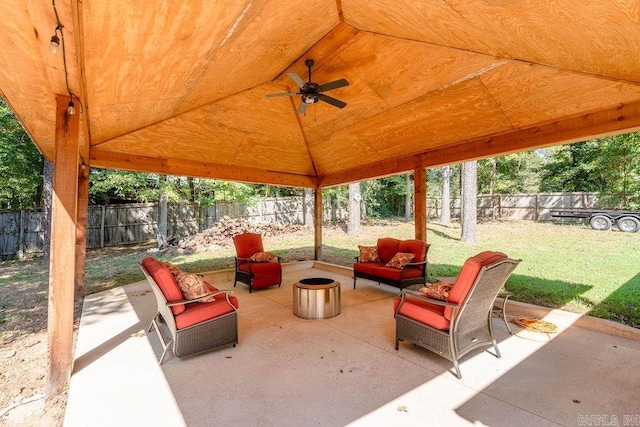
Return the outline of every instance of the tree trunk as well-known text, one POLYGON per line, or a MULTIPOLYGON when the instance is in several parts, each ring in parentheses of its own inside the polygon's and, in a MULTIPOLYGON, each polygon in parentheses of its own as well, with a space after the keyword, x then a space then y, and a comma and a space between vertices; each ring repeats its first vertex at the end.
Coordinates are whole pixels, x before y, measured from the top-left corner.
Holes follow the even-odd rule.
POLYGON ((349 184, 348 188, 349 198, 348 213, 349 219, 347 231, 347 234, 351 236, 358 235, 360 228, 360 204, 361 200, 360 187, 360 183, 355 183, 353 184, 349 184))
POLYGON ((54 163, 44 159, 43 172, 43 184, 44 188, 43 195, 43 209, 42 225, 44 232, 43 257, 43 262, 49 262, 50 258, 51 219, 52 198, 53 190, 53 183, 54 163))
POLYGON ((195 186, 193 177, 187 177, 187 181, 189 189, 190 199, 191 202, 195 202, 196 198, 195 186))
POLYGON ((303 195, 303 221, 304 225, 308 227, 313 228, 314 224, 314 200, 313 196, 312 189, 306 188, 305 187, 303 195))
POLYGON ((477 203, 477 161, 462 163, 462 185, 461 189, 462 193, 462 202, 461 206, 462 212, 461 218, 462 222, 462 228, 461 241, 467 243, 472 244, 476 244, 477 203))
POLYGON ((492 219, 495 220, 497 219, 496 207, 494 197, 495 187, 497 175, 497 158, 495 157, 491 159, 492 161, 492 170, 490 180, 490 195, 491 205, 492 219))
MULTIPOLYGON (((163 185, 161 185, 161 189, 159 202, 158 207, 158 223, 157 246, 158 249, 164 249, 167 245, 168 221, 168 198, 164 191, 163 185)), ((166 176, 162 176, 160 180, 166 183, 166 176)))
POLYGON ((450 166, 442 166, 442 178, 441 201, 440 222, 443 224, 450 224, 451 220, 451 208, 450 206, 451 202, 450 183, 451 171, 450 166))
POLYGON ((405 208, 405 219, 409 221, 412 217, 413 208, 412 197, 413 192, 411 174, 406 174, 406 185, 405 208))

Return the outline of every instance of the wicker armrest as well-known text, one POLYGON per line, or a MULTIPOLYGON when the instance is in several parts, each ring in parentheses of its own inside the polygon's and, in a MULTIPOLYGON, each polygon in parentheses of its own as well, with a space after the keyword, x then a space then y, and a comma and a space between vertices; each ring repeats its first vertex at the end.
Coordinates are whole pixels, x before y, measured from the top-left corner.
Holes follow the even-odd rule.
POLYGON ((402 302, 404 302, 405 296, 411 296, 434 304, 443 306, 448 307, 458 307, 458 304, 448 302, 427 297, 421 292, 412 290, 405 290, 401 292, 402 302))
POLYGON ((194 299, 171 303, 166 303, 167 307, 170 307, 180 305, 193 303, 202 301, 202 300, 210 297, 219 295, 224 294, 227 302, 230 305, 236 310, 238 309, 231 303, 228 296, 234 293, 231 291, 218 291, 216 292, 210 293, 194 299))
POLYGON ((404 269, 405 267, 412 266, 418 266, 422 265, 427 264, 427 260, 420 262, 410 263, 404 264, 402 268, 404 269))

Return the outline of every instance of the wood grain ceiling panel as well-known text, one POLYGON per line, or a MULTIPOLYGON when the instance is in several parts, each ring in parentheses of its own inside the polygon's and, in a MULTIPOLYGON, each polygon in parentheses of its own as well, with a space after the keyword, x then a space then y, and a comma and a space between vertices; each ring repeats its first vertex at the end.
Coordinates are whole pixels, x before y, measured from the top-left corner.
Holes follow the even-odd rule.
POLYGON ((512 123, 516 127, 524 127, 539 123, 545 123, 563 117, 570 117, 587 112, 607 109, 614 106, 637 101, 640 97, 640 85, 621 82, 578 73, 565 71, 543 66, 525 64, 511 61, 506 65, 480 77, 512 123))
POLYGON ((513 128, 491 95, 477 77, 451 86, 443 90, 431 93, 413 101, 349 127, 351 132, 378 152, 386 156, 395 156, 415 153, 441 145, 445 145, 489 133, 503 132, 513 128))
POLYGON ((382 160, 386 158, 370 146, 364 143, 358 138, 350 132, 345 129, 335 133, 329 137, 316 144, 311 148, 311 152, 314 159, 318 175, 327 175, 343 169, 349 169, 361 164, 364 160, 371 163, 382 160))
POLYGON ((640 64, 635 60, 640 54, 640 7, 637 2, 609 0, 571 0, 556 2, 547 0, 486 2, 482 1, 450 0, 443 2, 404 0, 376 0, 364 3, 357 0, 342 0, 345 22, 362 30, 469 50, 495 56, 554 66, 559 68, 631 80, 640 81, 640 64))

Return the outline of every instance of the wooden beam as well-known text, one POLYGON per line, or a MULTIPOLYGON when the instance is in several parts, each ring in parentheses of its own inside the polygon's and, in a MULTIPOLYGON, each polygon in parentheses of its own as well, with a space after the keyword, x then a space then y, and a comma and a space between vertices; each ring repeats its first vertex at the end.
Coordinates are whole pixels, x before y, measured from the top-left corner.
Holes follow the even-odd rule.
POLYGON ((69 99, 68 95, 57 95, 56 100, 56 119, 53 194, 52 201, 52 217, 50 251, 48 317, 48 347, 49 365, 46 390, 49 399, 63 392, 68 383, 72 372, 73 352, 73 327, 74 303, 76 228, 79 143, 78 139, 79 127, 79 115, 68 115, 67 110, 69 99))
POLYGON ((322 188, 315 188, 314 201, 314 259, 320 261, 322 260, 322 236, 323 214, 323 209, 322 188))
POLYGON ((75 301, 81 301, 85 294, 84 286, 85 282, 86 243, 86 237, 88 210, 88 203, 89 197, 88 193, 89 185, 89 166, 81 164, 78 176, 78 196, 76 220, 76 243, 75 297, 75 301))
POLYGON ((318 177, 318 184, 322 188, 406 172, 419 166, 429 168, 523 151, 555 145, 573 143, 606 136, 634 132, 640 130, 640 101, 600 111, 528 128, 516 130, 498 135, 467 140, 422 152, 418 162, 415 155, 410 155, 388 159, 384 161, 361 166, 337 173, 318 177))
POLYGON ((112 152, 99 148, 92 148, 90 155, 91 167, 136 171, 169 175, 185 176, 267 184, 305 188, 315 188, 317 183, 316 178, 312 176, 273 172, 249 167, 241 167, 209 162, 199 162, 176 159, 134 155, 117 152, 112 152))
POLYGON ((426 178, 426 168, 419 167, 414 170, 414 215, 415 239, 427 241, 426 220, 427 213, 426 204, 427 189, 426 178))

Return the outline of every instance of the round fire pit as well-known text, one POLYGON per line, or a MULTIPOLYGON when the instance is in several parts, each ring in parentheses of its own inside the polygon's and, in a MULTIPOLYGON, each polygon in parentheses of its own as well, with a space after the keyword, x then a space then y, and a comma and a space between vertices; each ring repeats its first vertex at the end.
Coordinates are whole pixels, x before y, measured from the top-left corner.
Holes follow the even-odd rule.
POLYGON ((293 313, 298 317, 306 319, 324 319, 336 316, 340 313, 340 283, 328 278, 307 278, 295 283, 293 287, 293 313))

